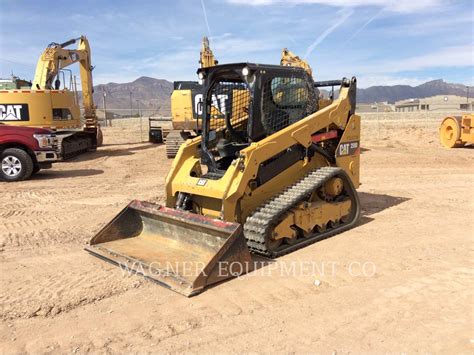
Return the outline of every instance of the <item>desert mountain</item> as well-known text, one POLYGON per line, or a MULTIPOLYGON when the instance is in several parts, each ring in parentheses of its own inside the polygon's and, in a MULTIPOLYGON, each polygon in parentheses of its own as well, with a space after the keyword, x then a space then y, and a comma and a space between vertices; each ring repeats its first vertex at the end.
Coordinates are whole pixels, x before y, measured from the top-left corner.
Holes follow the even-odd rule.
MULTIPOLYGON (((132 82, 126 83, 111 83, 98 85, 94 87, 94 101, 99 108, 103 108, 103 93, 106 92, 106 101, 107 109, 122 115, 130 116, 130 93, 132 93, 132 115, 138 114, 138 99, 144 116, 157 115, 170 115, 170 98, 173 88, 173 83, 163 79, 157 79, 143 76, 132 82)), ((437 95, 453 95, 466 96, 467 92, 467 88, 465 85, 448 83, 441 79, 437 79, 417 86, 402 85, 386 86, 374 86, 363 89, 358 89, 357 96, 358 103, 370 103, 387 101, 391 103, 400 100, 412 98, 422 98, 437 95)))
POLYGON ((103 93, 106 92, 106 103, 107 109, 122 115, 130 115, 130 106, 132 106, 133 115, 137 114, 139 105, 145 116, 156 115, 170 115, 170 96, 173 90, 173 83, 163 79, 158 79, 142 76, 134 81, 127 83, 111 83, 94 86, 94 101, 99 108, 103 108, 103 93), (130 104, 130 97, 132 102, 130 104))
POLYGON ((460 84, 454 84, 445 82, 441 79, 437 79, 417 86, 402 85, 386 86, 374 86, 364 89, 358 89, 357 96, 357 101, 361 103, 368 103, 388 101, 388 102, 393 103, 396 101, 412 98, 423 98, 438 95, 453 95, 466 96, 467 92, 467 86, 460 84))

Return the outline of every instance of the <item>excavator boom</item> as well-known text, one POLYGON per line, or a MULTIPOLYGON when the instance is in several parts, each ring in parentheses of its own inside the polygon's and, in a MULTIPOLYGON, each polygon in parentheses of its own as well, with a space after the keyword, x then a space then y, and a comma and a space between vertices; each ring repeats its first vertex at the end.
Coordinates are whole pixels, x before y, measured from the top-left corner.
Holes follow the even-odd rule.
POLYGON ((218 64, 218 62, 215 58, 213 53, 209 45, 209 41, 208 37, 203 37, 202 41, 202 45, 200 53, 200 58, 199 62, 201 68, 205 68, 214 66, 218 64))
POLYGON ((309 76, 312 76, 312 70, 308 62, 296 55, 292 52, 286 48, 285 47, 282 51, 281 62, 280 60, 280 65, 285 66, 301 67, 301 68, 305 69, 309 76))
POLYGON ((92 73, 93 67, 91 64, 91 49, 88 40, 85 36, 69 40, 61 44, 52 42, 44 51, 41 55, 38 61, 32 86, 35 90, 51 90, 60 88, 53 81, 61 70, 75 63, 79 63, 83 103, 85 123, 86 130, 95 130, 98 126, 96 113, 93 98, 93 86, 92 73), (66 49, 67 46, 77 43, 77 49, 66 49))

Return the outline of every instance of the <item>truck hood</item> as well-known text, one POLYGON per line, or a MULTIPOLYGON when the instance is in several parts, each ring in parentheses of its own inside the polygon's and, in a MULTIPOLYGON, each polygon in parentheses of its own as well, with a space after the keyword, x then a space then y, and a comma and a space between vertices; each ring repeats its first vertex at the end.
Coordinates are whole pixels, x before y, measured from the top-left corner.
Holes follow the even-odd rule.
POLYGON ((29 135, 36 134, 49 134, 53 132, 53 131, 48 129, 42 128, 32 127, 16 126, 0 123, 0 132, 4 133, 19 134, 29 135))

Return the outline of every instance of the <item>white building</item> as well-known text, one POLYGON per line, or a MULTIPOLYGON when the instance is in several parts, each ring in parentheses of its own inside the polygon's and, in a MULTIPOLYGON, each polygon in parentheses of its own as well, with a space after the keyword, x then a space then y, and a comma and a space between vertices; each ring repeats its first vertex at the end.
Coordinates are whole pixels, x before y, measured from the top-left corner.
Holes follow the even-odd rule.
POLYGON ((401 112, 426 111, 474 111, 474 99, 455 95, 439 95, 420 99, 413 99, 403 100, 395 102, 395 112, 401 112))

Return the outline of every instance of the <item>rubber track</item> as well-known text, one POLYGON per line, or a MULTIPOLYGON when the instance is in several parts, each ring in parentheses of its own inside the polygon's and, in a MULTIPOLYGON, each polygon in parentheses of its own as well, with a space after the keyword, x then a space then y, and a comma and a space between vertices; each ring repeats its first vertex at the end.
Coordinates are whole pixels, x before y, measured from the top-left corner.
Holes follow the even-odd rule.
POLYGON ((264 203, 251 214, 247 219, 244 225, 244 234, 247 240, 247 244, 250 250, 255 253, 270 257, 277 257, 298 249, 315 242, 332 236, 351 228, 356 224, 360 214, 360 204, 358 196, 352 182, 343 169, 335 167, 323 167, 309 173, 298 181, 285 189, 280 193, 264 203), (351 207, 351 220, 337 226, 322 233, 316 233, 306 238, 298 239, 297 243, 292 245, 282 244, 277 251, 272 251, 268 249, 266 241, 271 234, 274 228, 283 218, 288 211, 296 206, 303 201, 314 191, 321 187, 332 178, 337 176, 342 179, 344 183, 344 189, 349 196, 355 209, 351 207))

